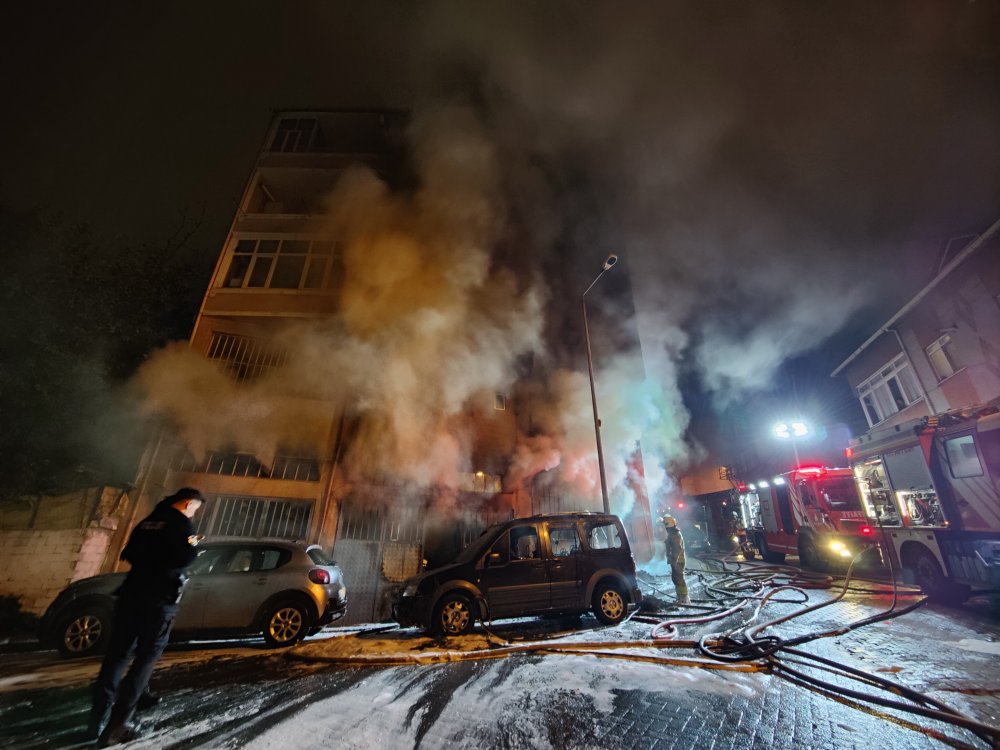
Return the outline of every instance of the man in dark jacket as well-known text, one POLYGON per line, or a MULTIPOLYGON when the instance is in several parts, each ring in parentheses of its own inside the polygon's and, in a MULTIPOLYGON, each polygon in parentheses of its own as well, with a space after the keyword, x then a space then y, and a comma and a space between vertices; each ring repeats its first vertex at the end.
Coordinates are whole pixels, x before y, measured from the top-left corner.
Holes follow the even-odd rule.
POLYGON ((88 730, 102 748, 138 738, 138 732, 129 723, 140 697, 146 688, 157 661, 166 645, 185 581, 184 571, 197 555, 195 538, 191 519, 203 503, 203 497, 197 489, 183 488, 159 502, 154 510, 134 528, 120 557, 131 564, 131 568, 118 594, 108 649, 94 687, 94 696, 88 730), (132 655, 132 664, 123 680, 122 676, 132 655))

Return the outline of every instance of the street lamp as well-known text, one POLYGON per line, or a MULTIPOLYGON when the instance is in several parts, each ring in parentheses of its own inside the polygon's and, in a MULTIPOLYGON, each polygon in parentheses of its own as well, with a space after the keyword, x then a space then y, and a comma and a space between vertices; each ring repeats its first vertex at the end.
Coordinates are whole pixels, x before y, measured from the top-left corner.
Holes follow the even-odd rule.
POLYGON ((800 465, 799 454, 798 455, 797 444, 798 438, 804 437, 810 433, 810 429, 808 424, 801 420, 796 420, 787 422, 780 422, 774 426, 774 435, 780 439, 786 440, 790 439, 792 443, 796 468, 800 465))
POLYGON ((581 296, 587 355, 588 369, 590 382, 599 468, 603 502, 603 509, 605 513, 610 513, 610 508, 600 432, 600 420, 598 414, 589 331, 585 299, 586 294, 590 291, 604 273, 617 263, 618 255, 610 254, 603 263, 601 271, 581 296))

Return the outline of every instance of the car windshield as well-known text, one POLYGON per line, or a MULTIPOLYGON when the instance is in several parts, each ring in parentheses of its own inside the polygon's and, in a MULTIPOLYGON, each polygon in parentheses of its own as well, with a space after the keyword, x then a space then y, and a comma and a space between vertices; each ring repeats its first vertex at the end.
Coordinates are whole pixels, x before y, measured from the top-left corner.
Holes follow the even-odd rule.
POLYGON ((861 510, 860 502, 857 489, 853 479, 849 477, 825 479, 817 488, 818 492, 832 510, 845 511, 852 511, 861 510))
POLYGON ((469 544, 454 560, 455 563, 467 563, 479 557, 492 542, 501 525, 496 525, 487 528, 480 536, 469 544))

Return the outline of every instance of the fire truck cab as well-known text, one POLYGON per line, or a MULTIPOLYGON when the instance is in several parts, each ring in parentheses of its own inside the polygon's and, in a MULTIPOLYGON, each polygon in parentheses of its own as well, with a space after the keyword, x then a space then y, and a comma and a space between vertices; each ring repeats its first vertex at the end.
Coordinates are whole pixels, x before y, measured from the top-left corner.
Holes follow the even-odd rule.
POLYGON ((914 420, 894 427, 873 430, 851 443, 851 464, 871 525, 877 525, 893 564, 899 566, 933 598, 952 603, 962 602, 973 590, 1000 589, 1000 400, 993 403, 914 420))
POLYGON ((802 467, 772 479, 749 484, 743 500, 745 513, 752 522, 748 533, 765 561, 783 563, 787 554, 797 554, 802 567, 821 569, 850 560, 866 547, 875 544, 873 529, 864 512, 850 468, 802 467))

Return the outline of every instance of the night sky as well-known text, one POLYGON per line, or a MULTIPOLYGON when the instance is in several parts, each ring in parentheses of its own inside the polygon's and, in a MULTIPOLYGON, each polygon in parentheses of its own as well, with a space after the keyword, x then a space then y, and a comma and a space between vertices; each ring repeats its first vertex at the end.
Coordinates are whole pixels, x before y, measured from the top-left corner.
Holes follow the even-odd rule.
MULTIPOLYGON (((829 381, 829 372, 928 280, 948 238, 982 232, 1000 213, 1000 2, 996 0, 862 2, 663 3, 656 4, 588 3, 33 3, 8 12, 0 34, 0 67, 6 104, 0 199, 10 210, 37 210, 90 224, 99 237, 122 237, 155 248, 186 218, 202 216, 191 242, 214 261, 275 108, 392 107, 420 112, 456 102, 477 112, 503 150, 549 177, 545 216, 587 269, 607 250, 634 256, 633 272, 653 267, 671 323, 689 339, 679 378, 700 439, 710 442, 720 429, 709 415, 732 408, 720 392, 750 393, 743 418, 774 412, 776 387, 830 420, 857 426, 861 418, 844 383, 829 381), (802 324, 802 332, 768 353, 762 383, 753 374, 720 381, 710 354, 735 339, 752 348, 791 321, 802 324), (773 311, 804 278, 809 287, 784 318, 773 311), (836 294, 815 294, 812 275, 829 277, 836 294), (844 290, 858 290, 848 305, 833 311, 844 290)), ((197 299, 208 276, 163 279, 163 284, 197 299)))

